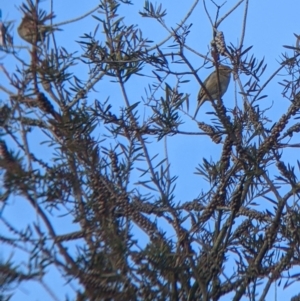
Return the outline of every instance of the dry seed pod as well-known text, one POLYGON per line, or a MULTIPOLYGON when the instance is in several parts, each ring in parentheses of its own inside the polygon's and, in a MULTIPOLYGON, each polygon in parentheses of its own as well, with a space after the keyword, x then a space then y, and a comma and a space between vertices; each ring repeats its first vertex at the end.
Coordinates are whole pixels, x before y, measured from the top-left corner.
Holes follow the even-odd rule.
POLYGON ((220 54, 224 56, 226 52, 226 46, 224 36, 222 31, 218 31, 220 32, 217 32, 215 39, 215 44, 217 49, 220 54))

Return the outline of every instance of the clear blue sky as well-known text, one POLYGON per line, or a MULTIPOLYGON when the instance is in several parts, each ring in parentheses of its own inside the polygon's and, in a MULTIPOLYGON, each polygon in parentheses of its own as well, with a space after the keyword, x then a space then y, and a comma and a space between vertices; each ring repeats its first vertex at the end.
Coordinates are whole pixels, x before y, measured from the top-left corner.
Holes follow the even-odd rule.
MULTIPOLYGON (((295 44, 294 33, 299 34, 300 26, 299 10, 300 4, 298 0, 277 1, 271 0, 260 1, 252 0, 249 5, 249 11, 246 30, 245 48, 253 45, 251 52, 259 59, 265 58, 268 67, 261 81, 265 81, 278 67, 281 53, 288 51, 281 46, 295 44)), ((213 145, 212 149, 206 146, 212 145, 206 137, 185 136, 179 135, 168 138, 168 148, 173 175, 179 175, 176 191, 177 201, 184 201, 190 200, 196 197, 199 189, 199 183, 204 190, 207 184, 194 175, 195 168, 202 158, 217 157, 218 153, 213 145)), ((187 23, 193 23, 187 42, 189 46, 204 54, 206 53, 211 41, 211 28, 203 8, 201 0, 187 23)), ((143 35, 158 43, 169 34, 154 20, 143 18, 137 13, 142 9, 144 1, 133 1, 135 5, 127 7, 124 11, 126 23, 141 24, 143 35)), ((80 21, 62 26, 63 31, 57 33, 58 43, 66 47, 70 51, 74 50, 81 51, 76 41, 85 33, 93 32, 97 22, 90 16, 80 21)), ((54 0, 55 24, 81 16, 97 6, 98 0, 81 1, 77 0, 54 0)), ((274 104, 269 115, 275 122, 289 102, 281 96, 282 87, 276 83, 282 79, 278 76, 266 89, 264 93, 270 95, 260 103, 261 108, 266 108, 274 104)), ((27 224, 29 219, 35 220, 35 213, 24 204, 20 198, 16 198, 5 208, 4 217, 9 220, 13 218, 20 229, 27 224)), ((194 2, 190 0, 182 1, 172 1, 165 0, 160 1, 167 10, 166 25, 175 28, 185 15, 194 2)), ((243 5, 235 13, 224 22, 220 28, 224 33, 226 42, 236 45, 240 42, 243 5)), ((30 300, 53 300, 38 283, 31 283, 27 285, 23 284, 17 289, 12 301, 30 300)), ((19 40, 16 29, 21 19, 21 13, 17 8, 22 2, 15 0, 1 2, 2 20, 7 21, 15 20, 14 39, 16 45, 27 45, 24 41, 19 40)), ((45 281, 55 293, 59 300, 63 300, 66 293, 72 295, 72 290, 68 284, 61 286, 61 279, 57 271, 51 271, 45 281)), ((144 90, 150 80, 145 77, 137 77, 135 82, 129 82, 129 87, 136 100, 131 102, 141 101, 141 97, 145 95, 144 90)), ((181 92, 190 93, 190 113, 194 112, 196 105, 196 98, 199 88, 197 81, 190 76, 191 82, 183 86, 181 92)), ((98 87, 101 91, 101 98, 105 99, 109 96, 113 99, 123 99, 115 84, 105 82, 101 82, 98 87)), ((295 285, 283 291, 278 287, 278 300, 288 300, 298 292, 295 285)), ((56 224, 58 233, 65 233, 74 227, 70 220, 67 226, 65 220, 61 220, 56 224)), ((15 61, 1 54, 0 61, 10 72, 14 72, 15 61)), ((192 131, 197 131, 196 123, 183 116, 184 124, 181 130, 192 131)), ((199 110, 198 120, 210 121, 210 117, 204 113, 210 110, 210 104, 207 103, 199 110)), ((223 100, 233 101, 236 87, 233 79, 223 100)), ((31 142, 37 144, 40 154, 51 157, 51 151, 36 141, 31 142)), ((0 247, 0 255, 5 259, 11 254, 8 249, 0 247)), ((228 0, 222 12, 226 12, 237 0, 228 0)), ((198 73, 202 81, 211 71, 203 69, 198 73)), ((197 68, 202 64, 201 58, 190 56, 197 68)), ((163 151, 163 144, 155 144, 152 150, 154 155, 159 149, 163 151)), ((268 294, 267 301, 274 300, 274 286, 268 294)), ((298 158, 294 152, 288 159, 293 165, 298 158)), ((50 9, 50 1, 45 0, 42 7, 50 9)), ((74 70, 84 77, 84 70, 75 68, 74 70)), ((96 93, 89 99, 92 101, 100 96, 96 93)), ((4 93, 0 92, 0 99, 5 99, 4 93)), ((22 50, 25 59, 27 55, 26 50, 22 50)), ((0 220, 0 231, 4 228, 0 220)), ((142 238, 142 234, 137 231, 137 235, 142 238)), ((0 72, 0 81, 4 78, 0 72)), ((220 4, 226 1, 215 1, 220 4)), ((115 106, 116 113, 119 106, 115 106)), ((232 102, 229 106, 235 106, 232 102)))

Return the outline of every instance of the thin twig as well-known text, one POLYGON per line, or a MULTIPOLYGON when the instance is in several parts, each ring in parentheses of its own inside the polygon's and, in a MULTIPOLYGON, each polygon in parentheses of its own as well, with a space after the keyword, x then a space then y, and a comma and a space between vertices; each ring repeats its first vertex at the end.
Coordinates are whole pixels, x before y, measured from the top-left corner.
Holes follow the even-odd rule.
POLYGON ((216 24, 216 28, 218 28, 221 23, 234 11, 237 7, 245 1, 246 0, 241 0, 231 9, 221 18, 220 19, 216 24))
POLYGON ((239 49, 242 49, 244 41, 246 29, 246 23, 248 12, 248 4, 249 0, 246 0, 244 13, 243 24, 242 28, 242 32, 241 36, 239 49))
MULTIPOLYGON (((178 31, 191 15, 193 11, 197 5, 199 1, 200 0, 196 0, 188 12, 185 17, 174 30, 175 32, 178 31)), ((154 50, 158 47, 162 46, 164 44, 170 39, 173 37, 173 32, 167 29, 170 34, 170 35, 160 42, 154 46, 146 50, 150 51, 154 50)))

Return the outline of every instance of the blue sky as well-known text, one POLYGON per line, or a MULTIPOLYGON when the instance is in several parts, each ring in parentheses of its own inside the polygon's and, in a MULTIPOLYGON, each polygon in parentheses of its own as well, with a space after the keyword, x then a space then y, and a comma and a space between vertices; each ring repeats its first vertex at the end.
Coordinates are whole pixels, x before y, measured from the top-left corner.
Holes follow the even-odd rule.
MULTIPOLYGON (((300 4, 298 0, 276 1, 272 0, 258 1, 250 1, 246 30, 245 48, 253 45, 251 52, 259 59, 265 58, 268 67, 261 79, 263 83, 279 66, 281 53, 288 52, 282 45, 295 45, 294 33, 299 34, 300 27, 299 14, 300 4)), ((219 154, 215 146, 210 143, 209 139, 203 136, 187 136, 180 135, 167 138, 172 175, 179 175, 176 191, 176 199, 182 202, 195 198, 199 192, 199 185, 205 190, 209 185, 194 174, 196 165, 201 162, 202 158, 217 158, 219 154)), ((201 0, 187 23, 192 23, 191 32, 187 40, 188 45, 203 54, 207 53, 212 34, 209 22, 203 8, 201 0)), ((138 13, 143 7, 143 1, 133 1, 134 5, 122 9, 120 13, 124 12, 126 24, 141 24, 144 36, 157 43, 169 35, 155 20, 141 17, 138 13)), ((97 21, 90 16, 80 21, 62 26, 63 31, 57 33, 58 44, 67 45, 67 49, 82 52, 77 42, 84 33, 93 33, 97 21)), ((81 1, 77 0, 65 0, 63 1, 54 1, 55 23, 71 20, 84 14, 97 6, 98 0, 81 1)), ((268 94, 268 98, 263 99, 259 104, 261 108, 267 108, 273 105, 268 115, 270 119, 270 127, 289 105, 288 101, 281 96, 282 88, 278 83, 283 77, 277 76, 267 87, 264 94, 268 94)), ((243 5, 222 23, 220 28, 224 33, 226 42, 238 45, 240 40, 242 19, 244 6, 243 5)), ((20 228, 28 223, 28 218, 35 220, 35 213, 23 203, 21 198, 15 198, 5 209, 4 218, 9 219, 15 219, 16 224, 20 228)), ((167 25, 174 28, 182 20, 194 1, 171 1, 163 0, 162 3, 168 14, 165 19, 167 25)), ((3 21, 15 21, 14 34, 14 44, 28 46, 25 42, 19 39, 16 30, 21 19, 21 13, 17 8, 22 2, 15 0, 1 2, 0 7, 3 21)), ((20 285, 11 301, 28 300, 53 300, 38 283, 34 283, 20 285)), ((51 271, 45 281, 56 294, 58 299, 62 301, 65 293, 72 295, 72 289, 68 284, 61 286, 61 279, 57 271, 51 271)), ((131 93, 132 102, 139 101, 145 96, 145 89, 150 81, 148 77, 137 77, 128 83, 128 88, 131 93)), ((115 84, 103 81, 96 87, 101 93, 101 100, 105 99, 109 96, 113 99, 120 99, 113 106, 117 113, 121 105, 122 97, 115 84)), ((182 92, 190 94, 190 115, 196 108, 196 98, 200 87, 192 76, 187 78, 191 81, 181 87, 182 92)), ((223 101, 228 100, 228 106, 233 108, 234 104, 236 85, 233 78, 223 101)), ((278 287, 278 300, 289 299, 298 292, 294 286, 283 291, 278 287)), ((185 123, 181 129, 187 131, 198 132, 197 124, 189 118, 181 115, 185 123)), ((52 151, 37 140, 31 142, 37 146, 37 151, 42 155, 50 158, 52 151)), ((14 72, 15 61, 8 57, 1 54, 0 61, 10 72, 14 72)), ((205 112, 210 110, 210 105, 208 101, 200 110, 197 119, 209 122, 210 118, 205 112)), ((187 52, 188 56, 197 68, 201 66, 202 59, 187 52)), ((57 224, 57 232, 66 233, 66 220, 61 220, 57 224)), ((293 165, 298 158, 294 151, 284 158, 293 165)), ((84 78, 87 67, 74 67, 74 72, 84 78)), ((164 152, 163 144, 156 144, 152 149, 153 155, 157 152, 164 152)), ((238 1, 228 0, 224 6, 221 15, 238 1)), ((11 254, 7 249, 0 248, 0 256, 6 258, 11 254)), ((198 74, 202 80, 212 71, 203 69, 198 74)), ((274 300, 274 286, 268 294, 267 300, 274 300)), ((42 6, 50 11, 50 1, 44 1, 42 6)), ((208 5, 211 15, 215 14, 212 5, 208 5)), ((23 49, 21 56, 28 57, 27 50, 23 49)), ((89 99, 99 98, 97 91, 89 99)), ((0 90, 0 100, 5 99, 5 95, 0 90)), ((76 227, 69 221, 68 230, 76 227)), ((3 74, 0 73, 0 81, 4 80, 3 74)), ((142 234, 137 231, 137 235, 142 239, 142 234)), ((237 103, 242 104, 240 97, 237 103)), ((146 109, 144 114, 150 114, 146 109)), ((0 222, 0 232, 3 227, 0 222)), ((224 3, 216 0, 218 4, 224 3)), ((175 83, 170 80, 170 84, 175 83)))

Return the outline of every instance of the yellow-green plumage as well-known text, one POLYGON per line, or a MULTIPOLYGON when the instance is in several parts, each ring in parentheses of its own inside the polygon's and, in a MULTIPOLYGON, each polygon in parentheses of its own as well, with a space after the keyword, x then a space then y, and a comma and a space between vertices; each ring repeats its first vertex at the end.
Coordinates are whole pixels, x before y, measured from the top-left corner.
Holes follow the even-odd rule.
POLYGON ((194 116, 195 118, 197 114, 199 109, 203 103, 207 100, 214 100, 220 98, 224 95, 227 90, 230 80, 231 71, 232 71, 230 67, 223 65, 219 65, 218 68, 218 74, 216 70, 209 75, 203 83, 209 95, 208 96, 206 92, 201 86, 201 88, 198 95, 198 103, 196 111, 194 116))

